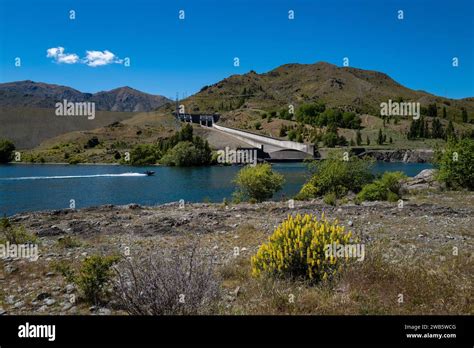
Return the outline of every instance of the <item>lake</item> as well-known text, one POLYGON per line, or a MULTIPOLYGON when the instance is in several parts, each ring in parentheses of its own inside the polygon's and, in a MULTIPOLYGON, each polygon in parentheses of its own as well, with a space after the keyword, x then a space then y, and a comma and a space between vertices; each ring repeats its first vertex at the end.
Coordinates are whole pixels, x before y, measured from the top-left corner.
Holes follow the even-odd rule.
MULTIPOLYGON (((144 205, 153 205, 182 200, 189 202, 202 202, 206 200, 213 202, 222 202, 224 198, 230 199, 235 187, 231 181, 241 167, 235 166, 217 166, 186 168, 168 167, 136 167, 116 165, 92 165, 13 164, 9 165, 0 165, 0 214, 9 216, 20 212, 69 208, 70 200, 74 199, 76 208, 80 208, 108 204, 119 205, 133 203, 144 205), (156 172, 155 176, 147 176, 142 173, 146 170, 152 170, 156 172)), ((277 193, 274 198, 290 197, 297 193, 309 175, 304 163, 280 163, 273 164, 273 168, 285 176, 286 182, 282 191, 277 193)), ((414 176, 424 169, 433 167, 428 163, 397 163, 377 162, 373 168, 373 173, 381 173, 385 171, 403 171, 409 176, 414 176)))

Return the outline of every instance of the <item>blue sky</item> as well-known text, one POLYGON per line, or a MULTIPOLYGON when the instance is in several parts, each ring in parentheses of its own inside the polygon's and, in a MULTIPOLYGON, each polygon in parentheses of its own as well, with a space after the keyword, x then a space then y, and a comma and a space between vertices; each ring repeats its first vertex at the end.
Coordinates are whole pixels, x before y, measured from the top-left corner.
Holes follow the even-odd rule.
POLYGON ((153 94, 160 94, 173 98, 177 93, 191 95, 205 85, 214 83, 233 74, 242 74, 252 70, 265 72, 285 63, 310 63, 325 61, 342 66, 342 59, 347 56, 352 67, 381 71, 408 87, 454 98, 474 96, 474 0, 443 1, 433 0, 231 0, 224 1, 212 0, 74 0, 0 0, 0 82, 31 80, 66 85, 87 92, 96 92, 126 85, 153 94), (459 67, 452 68, 452 57, 459 57, 459 67), (185 10, 185 20, 178 20, 178 10, 185 10), (288 20, 288 10, 295 10, 295 20, 288 20), (69 20, 69 10, 76 11, 76 20, 69 20), (397 10, 404 10, 404 20, 397 19, 397 10), (234 56, 240 58, 240 67, 233 67, 234 56), (15 57, 21 57, 21 67, 15 67, 15 57), (125 67, 122 60, 130 57, 130 67, 125 67), (47 49, 54 49, 47 58, 47 49), (58 63, 62 60, 75 64, 58 63))

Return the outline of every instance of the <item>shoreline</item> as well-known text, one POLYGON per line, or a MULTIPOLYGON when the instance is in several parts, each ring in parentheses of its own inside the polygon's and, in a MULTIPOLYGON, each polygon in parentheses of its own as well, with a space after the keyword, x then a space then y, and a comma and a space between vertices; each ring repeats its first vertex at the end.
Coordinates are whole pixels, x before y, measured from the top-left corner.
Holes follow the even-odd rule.
MULTIPOLYGON (((399 287, 399 282, 409 290, 407 299, 417 295, 422 302, 429 287, 410 286, 410 277, 396 277, 381 289, 373 285, 371 281, 366 282, 363 289, 358 288, 358 274, 365 274, 366 270, 354 275, 356 281, 348 283, 356 294, 371 291, 371 298, 349 296, 346 282, 335 283, 334 287, 339 290, 326 293, 334 305, 326 308, 328 314, 337 314, 341 304, 341 291, 348 294, 349 304, 345 314, 357 314, 376 298, 380 299, 380 307, 373 312, 391 313, 402 308, 405 314, 445 314, 447 310, 465 313, 470 311, 465 280, 471 270, 462 267, 468 261, 464 252, 452 257, 452 247, 470 251, 474 246, 471 223, 474 208, 467 203, 474 198, 473 192, 440 192, 410 196, 401 210, 396 203, 378 202, 356 205, 348 203, 333 207, 319 200, 296 202, 292 209, 284 202, 242 203, 228 206, 204 203, 188 204, 181 210, 176 203, 150 207, 137 205, 109 206, 19 214, 9 219, 13 224, 24 226, 27 231, 36 235, 41 242, 37 262, 9 259, 4 261, 6 272, 0 283, 10 297, 2 305, 8 315, 23 314, 76 314, 89 315, 101 310, 111 314, 124 314, 120 309, 107 302, 92 312, 90 305, 84 302, 69 304, 65 293, 81 294, 62 275, 54 265, 63 262, 76 270, 89 255, 123 255, 126 246, 132 256, 148 255, 152 249, 176 252, 190 244, 198 245, 200 251, 212 258, 218 272, 222 275, 223 307, 221 314, 230 314, 238 311, 248 314, 286 313, 287 309, 274 306, 274 297, 270 293, 267 307, 255 307, 248 298, 259 292, 257 280, 249 276, 250 258, 288 215, 309 214, 320 217, 323 212, 330 221, 336 220, 365 244, 368 257, 382 251, 386 261, 376 277, 390 270, 392 275, 405 274, 406 267, 415 268, 416 275, 429 276, 423 269, 441 269, 440 280, 447 270, 460 282, 450 281, 448 290, 435 286, 434 292, 445 298, 445 293, 460 295, 452 303, 467 303, 462 307, 436 307, 431 298, 415 306, 400 307, 396 301, 388 308, 386 304, 387 293, 382 289, 399 287), (47 292, 52 304, 46 306, 37 296, 47 292), (455 269, 448 267, 455 258, 460 258, 461 266, 455 269), (25 272, 32 275, 26 279, 25 272), (234 255, 237 247, 240 254, 234 255)), ((301 289, 312 295, 313 301, 323 301, 318 288, 292 284, 289 291, 296 293, 301 289)), ((296 314, 319 314, 323 304, 298 307, 298 300, 293 307, 296 314)), ((280 288, 288 291, 288 283, 283 283, 280 288)), ((436 280, 438 277, 421 279, 436 280)))

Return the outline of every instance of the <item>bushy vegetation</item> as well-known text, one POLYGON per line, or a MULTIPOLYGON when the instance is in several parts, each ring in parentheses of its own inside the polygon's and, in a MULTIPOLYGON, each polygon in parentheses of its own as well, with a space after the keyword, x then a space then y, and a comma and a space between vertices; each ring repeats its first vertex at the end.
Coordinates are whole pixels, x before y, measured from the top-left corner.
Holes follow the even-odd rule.
POLYGON ((84 148, 89 149, 94 148, 100 144, 100 142, 97 136, 94 136, 90 138, 84 146, 84 148))
POLYGON ((59 238, 57 242, 58 246, 58 247, 67 249, 72 248, 80 247, 82 244, 79 240, 73 237, 73 236, 68 235, 61 238, 59 238))
POLYGON ((156 164, 161 157, 161 153, 156 145, 152 144, 139 144, 134 147, 130 153, 130 163, 133 165, 145 165, 156 164))
POLYGON ((81 291, 84 298, 87 302, 95 304, 100 303, 106 287, 111 281, 113 274, 111 266, 118 261, 118 257, 114 256, 106 256, 94 255, 88 257, 83 261, 78 274, 74 279, 76 284, 81 291))
POLYGON ((0 139, 0 163, 7 163, 13 160, 14 156, 15 147, 13 143, 11 141, 2 139, 1 141, 0 139))
POLYGON ((212 152, 207 142, 203 142, 201 138, 195 137, 193 142, 185 141, 181 142, 176 145, 166 153, 167 154, 159 161, 163 164, 171 166, 190 166, 207 165, 211 163, 212 156, 212 152))
POLYGON ((263 274, 267 274, 271 276, 284 277, 317 281, 324 280, 335 275, 341 268, 346 259, 341 259, 331 255, 326 256, 326 246, 335 243, 339 245, 349 244, 352 232, 346 233, 343 227, 336 222, 330 223, 323 215, 320 219, 308 214, 303 216, 299 214, 294 217, 290 216, 280 224, 270 237, 267 243, 263 244, 252 258, 252 274, 257 277, 263 274))
POLYGON ((400 197, 401 180, 407 177, 403 172, 385 172, 382 177, 364 186, 357 196, 358 199, 364 201, 383 201, 387 200, 392 202, 397 201, 400 197))
POLYGON ((409 130, 407 134, 407 139, 411 140, 416 139, 422 138, 443 139, 447 140, 456 136, 453 124, 451 120, 449 122, 446 128, 444 128, 440 120, 436 117, 433 118, 431 122, 431 128, 429 122, 429 121, 422 116, 418 119, 411 122, 409 130))
POLYGON ((31 243, 37 243, 38 241, 37 236, 27 231, 24 226, 20 225, 16 226, 11 224, 11 223, 7 217, 0 218, 0 244, 4 244, 8 242, 10 244, 15 244, 17 245, 31 243))
POLYGON ((344 160, 343 152, 339 150, 330 152, 327 159, 320 161, 314 161, 310 163, 309 167, 313 175, 297 195, 296 199, 304 200, 326 195, 333 192, 337 198, 342 197, 350 191, 357 193, 361 190, 363 186, 371 181, 372 177, 370 170, 373 161, 366 159, 361 159, 355 156, 350 156, 348 160, 344 160))
POLYGON ((304 104, 299 107, 296 112, 296 121, 311 125, 318 127, 333 126, 344 128, 359 129, 361 122, 360 118, 354 112, 344 112, 338 109, 334 109, 326 108, 325 104, 318 102, 319 103, 304 104))
POLYGON ((208 314, 214 312, 220 293, 219 283, 214 274, 214 267, 210 258, 198 253, 196 247, 188 247, 178 252, 159 252, 148 257, 132 261, 126 260, 118 266, 118 277, 114 287, 115 295, 120 306, 131 315, 145 315, 208 314))
POLYGON ((139 144, 134 147, 130 154, 130 163, 133 165, 146 165, 155 164, 159 162, 166 165, 175 166, 188 166, 207 165, 211 163, 212 152, 208 142, 197 136, 193 136, 193 127, 187 123, 182 129, 169 138, 165 139, 159 139, 156 144, 139 144))
POLYGON ((242 197, 244 199, 254 199, 259 202, 272 198, 273 194, 281 189, 284 183, 284 177, 280 174, 273 171, 270 164, 265 163, 254 166, 249 165, 241 169, 234 180, 234 183, 238 186, 238 190, 235 194, 242 197))
POLYGON ((465 188, 470 190, 474 190, 474 140, 467 138, 459 140, 451 139, 448 143, 444 151, 437 151, 435 158, 436 163, 439 168, 438 175, 438 179, 446 184, 447 187, 453 189, 461 189, 465 188))

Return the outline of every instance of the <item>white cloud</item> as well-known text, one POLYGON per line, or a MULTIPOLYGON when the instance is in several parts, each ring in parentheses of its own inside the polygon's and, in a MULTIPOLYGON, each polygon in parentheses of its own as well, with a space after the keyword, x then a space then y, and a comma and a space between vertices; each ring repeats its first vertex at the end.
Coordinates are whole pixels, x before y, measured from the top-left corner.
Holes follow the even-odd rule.
POLYGON ((60 63, 70 64, 74 64, 78 62, 80 57, 76 54, 64 54, 64 48, 59 46, 60 47, 51 48, 47 49, 47 57, 49 58, 53 58, 55 62, 60 63))
POLYGON ((47 57, 52 59, 57 63, 73 64, 78 63, 83 63, 91 67, 105 66, 106 65, 115 63, 122 64, 123 60, 118 58, 115 54, 107 50, 101 51, 86 51, 86 56, 81 60, 78 55, 74 53, 70 54, 64 54, 64 48, 60 46, 47 49, 47 57))
POLYGON ((111 52, 107 50, 103 51, 86 51, 86 57, 83 59, 84 63, 91 67, 95 67, 102 66, 114 63, 122 64, 122 60, 117 57, 116 55, 111 52))

